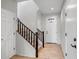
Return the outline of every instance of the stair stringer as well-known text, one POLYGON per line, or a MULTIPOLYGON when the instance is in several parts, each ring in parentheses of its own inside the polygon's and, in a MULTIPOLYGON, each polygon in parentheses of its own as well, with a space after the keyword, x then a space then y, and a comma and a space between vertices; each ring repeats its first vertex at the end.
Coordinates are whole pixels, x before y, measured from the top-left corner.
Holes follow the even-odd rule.
POLYGON ((16 46, 16 54, 22 56, 35 57, 36 57, 35 55, 35 51, 36 52, 34 47, 30 45, 28 41, 24 39, 21 35, 17 33, 16 46))

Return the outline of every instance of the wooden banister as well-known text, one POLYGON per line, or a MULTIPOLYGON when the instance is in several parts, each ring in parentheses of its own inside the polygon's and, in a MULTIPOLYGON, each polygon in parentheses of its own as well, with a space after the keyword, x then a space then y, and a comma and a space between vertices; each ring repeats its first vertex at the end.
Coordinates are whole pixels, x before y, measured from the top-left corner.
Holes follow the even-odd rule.
POLYGON ((38 57, 38 40, 39 36, 38 38, 38 32, 35 33, 22 23, 19 19, 18 17, 17 19, 18 20, 17 24, 18 22, 17 27, 17 32, 26 40, 36 49, 36 57, 38 57))
POLYGON ((41 39, 39 39, 42 43, 43 48, 44 46, 44 31, 42 31, 39 29, 37 29, 38 35, 38 37, 41 39))

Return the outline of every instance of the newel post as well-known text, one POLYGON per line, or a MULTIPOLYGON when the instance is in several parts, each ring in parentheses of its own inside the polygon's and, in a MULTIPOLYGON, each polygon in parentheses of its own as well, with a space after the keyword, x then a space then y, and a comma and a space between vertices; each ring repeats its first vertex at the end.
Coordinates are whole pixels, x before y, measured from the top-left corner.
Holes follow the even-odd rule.
POLYGON ((36 31, 36 57, 38 57, 38 33, 36 31))
POLYGON ((44 31, 42 32, 43 34, 43 49, 44 47, 44 31))

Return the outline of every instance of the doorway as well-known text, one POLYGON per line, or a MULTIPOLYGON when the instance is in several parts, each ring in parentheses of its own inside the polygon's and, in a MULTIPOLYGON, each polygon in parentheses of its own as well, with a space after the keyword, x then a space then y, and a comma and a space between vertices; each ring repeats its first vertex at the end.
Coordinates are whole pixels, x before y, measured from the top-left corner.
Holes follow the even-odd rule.
POLYGON ((57 43, 57 20, 55 16, 48 18, 46 18, 46 42, 51 43, 57 43))

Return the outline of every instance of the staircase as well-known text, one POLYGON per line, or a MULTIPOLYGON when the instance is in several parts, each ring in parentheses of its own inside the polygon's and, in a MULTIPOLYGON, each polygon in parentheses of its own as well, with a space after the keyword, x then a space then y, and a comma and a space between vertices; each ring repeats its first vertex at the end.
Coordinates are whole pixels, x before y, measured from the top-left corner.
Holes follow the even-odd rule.
POLYGON ((42 47, 44 47, 44 32, 43 32, 39 30, 37 30, 39 31, 35 33, 22 23, 19 19, 18 17, 17 20, 17 33, 18 33, 27 41, 28 41, 29 44, 34 48, 35 48, 36 53, 36 57, 38 57, 38 51, 39 47, 38 49, 39 43, 40 40, 42 43, 42 47))

